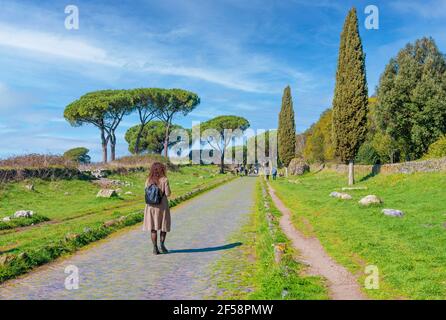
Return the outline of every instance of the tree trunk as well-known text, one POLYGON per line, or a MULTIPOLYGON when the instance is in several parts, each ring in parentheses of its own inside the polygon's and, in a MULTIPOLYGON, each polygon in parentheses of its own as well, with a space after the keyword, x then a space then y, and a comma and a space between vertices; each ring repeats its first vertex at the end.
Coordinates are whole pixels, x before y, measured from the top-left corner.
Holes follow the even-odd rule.
POLYGON ((220 174, 224 174, 225 173, 224 168, 224 151, 221 156, 220 169, 220 174))
POLYGON ((110 141, 111 157, 111 161, 115 161, 116 157, 116 137, 114 133, 115 132, 113 132, 110 137, 110 141))
POLYGON ((352 160, 349 161, 348 179, 348 185, 350 186, 354 185, 355 181, 354 180, 354 161, 352 160))
POLYGON ((116 155, 115 157, 115 152, 116 146, 114 142, 112 142, 111 145, 111 161, 115 161, 116 155))
POLYGON ((140 150, 139 149, 140 140, 142 135, 143 129, 144 131, 144 127, 142 124, 141 127, 139 131, 138 132, 135 144, 134 152, 135 154, 139 154, 140 150))
POLYGON ((164 144, 164 155, 167 159, 168 155, 168 149, 169 137, 170 125, 170 121, 168 121, 166 127, 165 139, 164 144))
POLYGON ((108 154, 107 153, 107 146, 108 142, 106 138, 105 139, 105 134, 104 129, 101 129, 101 135, 102 153, 102 157, 103 163, 107 163, 108 154))

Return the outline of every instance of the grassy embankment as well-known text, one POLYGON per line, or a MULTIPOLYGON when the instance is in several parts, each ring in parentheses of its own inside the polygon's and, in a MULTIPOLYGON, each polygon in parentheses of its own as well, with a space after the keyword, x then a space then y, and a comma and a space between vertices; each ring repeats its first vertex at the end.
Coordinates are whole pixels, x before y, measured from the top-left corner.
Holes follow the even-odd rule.
MULTIPOLYGON (((49 221, 26 227, 0 231, 0 259, 5 260, 0 267, 0 282, 24 272, 36 265, 40 265, 64 254, 69 253, 86 244, 104 237, 118 229, 141 221, 144 204, 143 193, 144 184, 147 172, 137 172, 122 176, 116 175, 108 178, 130 182, 130 186, 121 188, 122 192, 120 197, 108 199, 95 198, 100 187, 92 182, 79 180, 65 180, 45 181, 37 179, 33 180, 35 191, 29 191, 24 187, 32 181, 26 181, 5 184, 0 187, 0 219, 13 213, 18 210, 32 210, 41 216, 47 217, 49 221), (106 228, 103 223, 125 216, 122 221, 106 228), (128 190, 133 193, 127 195, 128 190)), ((168 172, 172 191, 171 204, 173 205, 213 186, 221 183, 230 177, 216 174, 217 168, 209 166, 191 166, 168 172)))
POLYGON ((255 206, 248 222, 232 237, 232 241, 242 243, 241 249, 226 251, 223 256, 216 264, 213 269, 216 284, 215 293, 211 298, 226 299, 291 299, 327 299, 328 295, 322 279, 304 274, 305 267, 294 259, 296 252, 291 246, 286 236, 282 233, 278 224, 281 214, 274 206, 269 196, 262 193, 263 181, 258 181, 255 206), (275 263, 274 244, 285 244, 284 254, 279 264, 275 263), (267 218, 268 211, 273 215, 274 221, 270 230, 267 218), (264 206, 267 201, 269 209, 264 206))
POLYGON ((346 191, 353 196, 353 200, 341 200, 328 197, 332 191, 340 191, 346 180, 345 176, 326 171, 316 174, 308 174, 300 178, 282 179, 272 183, 278 195, 294 214, 294 222, 297 227, 308 235, 314 235, 318 237, 330 255, 353 272, 360 275, 359 280, 362 285, 365 279, 364 270, 367 265, 375 265, 379 268, 380 282, 379 290, 365 290, 370 297, 380 299, 446 299, 446 188, 446 173, 429 173, 378 175, 358 182, 358 186, 366 186, 368 190, 346 191), (365 208, 358 206, 358 200, 369 194, 375 194, 383 199, 384 205, 365 208), (384 208, 400 209, 406 213, 402 218, 384 216, 380 211, 384 208))

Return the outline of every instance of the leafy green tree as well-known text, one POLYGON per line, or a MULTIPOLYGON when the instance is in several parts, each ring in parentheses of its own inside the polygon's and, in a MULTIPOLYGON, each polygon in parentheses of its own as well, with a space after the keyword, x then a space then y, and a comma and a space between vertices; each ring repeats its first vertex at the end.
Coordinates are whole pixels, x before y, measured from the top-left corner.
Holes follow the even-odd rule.
POLYGON ((136 155, 141 151, 140 142, 144 130, 147 124, 159 115, 161 107, 158 103, 159 102, 158 95, 162 94, 163 90, 162 89, 148 88, 141 88, 137 89, 134 89, 129 92, 132 98, 133 107, 137 111, 140 123, 137 127, 136 136, 134 140, 132 139, 133 145, 133 150, 128 150, 136 155))
POLYGON ((72 161, 84 164, 90 163, 91 159, 91 157, 87 154, 89 153, 89 149, 82 147, 77 147, 79 148, 75 148, 67 150, 63 155, 63 157, 72 161))
POLYGON ((418 40, 413 44, 407 44, 405 48, 400 51, 396 57, 391 59, 380 79, 378 90, 378 107, 377 114, 380 126, 400 146, 402 155, 408 160, 413 160, 419 158, 427 151, 429 146, 446 132, 446 58, 439 50, 432 38, 423 38, 418 40))
POLYGON ((101 138, 103 158, 103 163, 107 162, 107 146, 110 141, 111 153, 111 160, 115 161, 116 134, 115 133, 124 116, 132 112, 133 109, 131 96, 124 90, 103 90, 85 94, 84 96, 70 104, 65 108, 64 115, 65 119, 73 126, 81 126, 85 124, 91 124, 99 128, 101 134, 101 138))
MULTIPOLYGON (((141 131, 141 125, 137 125, 132 127, 128 129, 125 135, 125 139, 129 145, 128 150, 133 154, 144 152, 161 154, 164 148, 165 131, 166 131, 165 123, 161 121, 151 121, 145 124, 143 129, 141 131), (135 146, 138 142, 139 145, 137 152, 135 146)), ((183 129, 180 125, 171 125, 171 130, 179 129, 183 129)), ((169 148, 172 144, 171 142, 169 148)))
POLYGON ((164 154, 166 158, 168 155, 169 137, 171 129, 173 119, 177 114, 181 114, 185 116, 194 110, 196 106, 200 103, 200 99, 197 94, 187 91, 179 89, 171 89, 167 90, 160 90, 156 96, 157 104, 160 108, 159 118, 164 122, 166 130, 165 129, 164 148, 164 154))
POLYGON ((279 114, 278 135, 278 154, 281 164, 287 167, 291 160, 295 157, 296 147, 296 134, 294 114, 293 103, 291 93, 291 89, 288 85, 284 90, 282 101, 282 105, 281 110, 279 114))
POLYGON ((202 133, 207 130, 213 129, 218 133, 219 137, 203 137, 212 148, 220 153, 220 173, 224 173, 224 169, 225 151, 234 135, 228 134, 228 130, 233 130, 231 131, 239 130, 243 131, 249 128, 250 124, 249 121, 244 118, 235 116, 219 116, 209 120, 201 124, 200 129, 202 133), (212 139, 217 138, 219 139, 212 139))
POLYGON ((349 163, 349 185, 354 184, 354 170, 353 172, 354 160, 358 150, 365 138, 367 127, 367 115, 368 93, 365 70, 365 57, 358 28, 358 22, 356 10, 354 7, 349 12, 345 22, 341 37, 336 78, 336 83, 333 104, 333 137, 335 149, 335 154, 339 157, 341 161, 349 163))
POLYGON ((332 137, 332 109, 328 109, 322 113, 318 121, 314 124, 304 133, 305 139, 305 146, 303 152, 303 156, 309 163, 316 162, 325 162, 334 159, 334 151, 332 137))

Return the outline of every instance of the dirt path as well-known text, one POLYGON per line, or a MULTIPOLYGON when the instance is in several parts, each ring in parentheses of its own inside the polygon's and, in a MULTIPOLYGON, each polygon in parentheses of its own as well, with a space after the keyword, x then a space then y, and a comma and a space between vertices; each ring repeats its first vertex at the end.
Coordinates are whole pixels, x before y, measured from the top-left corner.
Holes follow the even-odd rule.
POLYGON ((291 212, 276 195, 274 189, 268 184, 269 192, 276 207, 284 214, 280 220, 280 225, 287 237, 291 240, 293 245, 300 253, 302 260, 309 265, 308 269, 308 273, 324 277, 327 281, 331 299, 336 300, 362 300, 366 299, 359 286, 354 276, 345 268, 333 260, 325 251, 323 247, 317 238, 310 238, 306 237, 299 231, 295 228, 291 220, 291 212))
POLYGON ((109 238, 83 250, 72 256, 42 267, 27 275, 0 285, 0 299, 203 299, 215 289, 211 279, 210 267, 220 257, 223 250, 240 250, 242 243, 228 243, 228 238, 246 221, 254 204, 256 178, 242 178, 235 180, 192 199, 181 205, 172 209, 172 231, 168 236, 166 244, 171 251, 168 255, 152 256, 149 235, 141 231, 140 225, 129 230, 125 230, 109 238), (79 272, 79 290, 70 290, 65 289, 65 281, 68 275, 65 271, 67 266, 76 266, 79 272))

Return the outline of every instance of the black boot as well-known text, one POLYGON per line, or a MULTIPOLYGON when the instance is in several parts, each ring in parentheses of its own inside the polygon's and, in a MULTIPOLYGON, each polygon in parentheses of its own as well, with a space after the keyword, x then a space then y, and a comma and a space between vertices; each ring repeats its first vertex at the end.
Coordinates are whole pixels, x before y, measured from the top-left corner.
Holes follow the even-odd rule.
POLYGON ((161 251, 163 254, 167 254, 169 252, 165 246, 163 242, 162 241, 160 248, 161 246, 161 251))
POLYGON ((153 254, 156 255, 160 254, 159 250, 157 245, 154 245, 153 248, 153 254))

